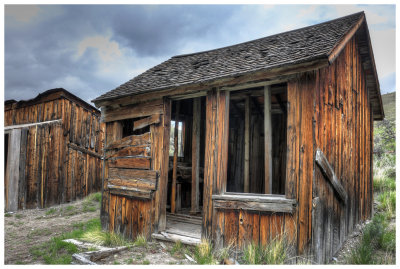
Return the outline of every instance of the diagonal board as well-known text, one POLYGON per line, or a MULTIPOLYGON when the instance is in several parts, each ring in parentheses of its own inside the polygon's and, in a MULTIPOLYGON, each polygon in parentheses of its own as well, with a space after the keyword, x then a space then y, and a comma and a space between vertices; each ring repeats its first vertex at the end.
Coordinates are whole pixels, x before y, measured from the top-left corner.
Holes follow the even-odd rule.
POLYGON ((333 169, 329 163, 323 152, 318 148, 317 147, 315 160, 317 164, 320 168, 325 178, 326 179, 330 182, 333 188, 340 198, 344 203, 345 205, 347 202, 347 194, 344 188, 337 179, 336 175, 333 169))

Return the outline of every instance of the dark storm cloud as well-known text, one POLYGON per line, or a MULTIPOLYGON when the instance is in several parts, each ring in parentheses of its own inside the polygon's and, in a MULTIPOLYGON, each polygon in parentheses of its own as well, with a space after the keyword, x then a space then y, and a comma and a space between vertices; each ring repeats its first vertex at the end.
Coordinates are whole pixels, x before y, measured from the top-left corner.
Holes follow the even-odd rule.
POLYGON ((63 85, 55 85, 57 81, 63 81, 67 77, 72 77, 91 86, 85 89, 67 89, 87 100, 94 98, 102 93, 115 87, 125 81, 120 81, 116 83, 95 75, 93 71, 98 68, 98 55, 87 50, 78 60, 73 57, 77 53, 74 47, 79 41, 89 36, 109 33, 112 41, 116 41, 121 47, 140 57, 152 56, 164 59, 180 53, 179 48, 186 40, 195 40, 207 37, 218 40, 218 29, 222 27, 221 17, 227 19, 236 7, 218 6, 213 7, 205 6, 135 6, 70 5, 66 6, 40 6, 41 12, 29 23, 15 25, 14 18, 8 16, 6 7, 5 28, 5 99, 23 99, 35 97, 38 93, 47 90, 50 86, 67 87, 63 85), (51 14, 53 7, 55 14, 51 14))
POLYGON ((219 42, 218 32, 224 25, 224 21, 232 15, 234 10, 239 7, 227 6, 148 6, 143 8, 131 7, 120 9, 118 11, 118 16, 114 16, 112 22, 113 27, 117 39, 126 43, 140 54, 149 55, 162 55, 177 52, 177 47, 188 40, 210 38, 216 39, 219 42), (131 18, 135 18, 134 22, 131 18))

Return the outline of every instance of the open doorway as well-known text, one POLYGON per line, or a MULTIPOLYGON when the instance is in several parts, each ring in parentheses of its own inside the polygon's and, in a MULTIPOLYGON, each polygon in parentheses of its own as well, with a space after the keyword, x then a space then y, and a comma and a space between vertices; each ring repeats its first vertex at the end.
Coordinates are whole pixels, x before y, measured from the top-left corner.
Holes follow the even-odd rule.
POLYGON ((167 202, 167 231, 174 231, 174 233, 197 238, 200 238, 201 230, 201 225, 204 170, 205 136, 205 97, 194 98, 181 100, 176 100, 172 102, 170 144, 168 183, 167 202))

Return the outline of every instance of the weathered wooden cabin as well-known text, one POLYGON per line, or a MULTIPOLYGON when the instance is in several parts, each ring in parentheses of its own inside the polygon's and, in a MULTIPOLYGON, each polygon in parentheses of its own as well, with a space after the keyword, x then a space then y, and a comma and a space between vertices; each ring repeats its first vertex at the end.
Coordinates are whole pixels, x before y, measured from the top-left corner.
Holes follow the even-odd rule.
POLYGON ((264 245, 277 236, 284 234, 294 245, 294 255, 306 255, 321 263, 328 261, 339 248, 356 225, 370 218, 372 213, 372 148, 373 120, 381 120, 384 116, 378 79, 365 14, 362 12, 316 25, 214 50, 175 56, 92 101, 102 110, 102 119, 106 124, 105 169, 101 217, 103 228, 121 233, 130 238, 142 234, 156 238, 196 243, 202 238, 209 238, 217 248, 231 243, 241 248, 252 241, 264 245))
POLYGON ((68 202, 85 196, 93 192, 101 191, 102 153, 104 142, 104 134, 105 124, 100 122, 100 111, 74 95, 63 89, 53 89, 42 93, 33 99, 18 102, 11 100, 5 102, 4 128, 5 136, 5 210, 10 211, 28 208, 44 208, 55 204, 68 202))

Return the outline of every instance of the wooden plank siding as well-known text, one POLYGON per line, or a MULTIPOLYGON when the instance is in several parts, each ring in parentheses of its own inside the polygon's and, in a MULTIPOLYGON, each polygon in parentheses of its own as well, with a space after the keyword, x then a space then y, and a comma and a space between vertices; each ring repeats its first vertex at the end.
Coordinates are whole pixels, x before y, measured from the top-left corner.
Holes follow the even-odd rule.
MULTIPOLYGON (((131 119, 123 115, 118 116, 117 119, 130 120, 134 123, 143 122, 150 127, 150 132, 123 137, 122 122, 111 117, 107 119, 106 128, 105 165, 101 214, 102 228, 121 234, 130 239, 134 239, 141 234, 149 238, 153 232, 165 225, 165 207, 160 206, 166 203, 167 193, 169 140, 171 101, 164 98, 160 103, 159 99, 155 104, 159 109, 149 110, 146 103, 136 105, 129 108, 131 119), (144 115, 149 118, 140 119, 144 115), (158 120, 147 120, 154 118, 158 120)), ((121 111, 114 111, 108 108, 107 113, 118 115, 121 111)))
POLYGON ((18 209, 46 207, 56 204, 69 202, 101 190, 101 174, 102 164, 99 160, 103 154, 104 124, 100 124, 100 113, 88 105, 83 104, 81 100, 65 97, 66 93, 56 91, 49 95, 45 94, 41 97, 27 101, 23 101, 5 106, 5 127, 10 128, 20 128, 24 134, 21 138, 20 179, 19 178, 18 209), (16 126, 22 124, 29 124, 26 126, 16 126), (91 146, 97 144, 97 149, 91 146), (77 115, 81 117, 77 122, 77 115), (79 135, 76 130, 80 130, 79 135))
POLYGON ((371 108, 365 81, 365 74, 363 70, 356 40, 353 36, 334 62, 330 66, 318 70, 316 76, 316 89, 315 93, 316 99, 313 117, 315 121, 315 146, 321 149, 333 169, 338 181, 348 195, 347 203, 343 202, 333 188, 326 180, 319 166, 315 166, 314 173, 313 197, 319 199, 319 204, 314 206, 314 218, 313 223, 319 223, 322 227, 314 227, 313 240, 314 255, 318 263, 327 262, 341 247, 348 234, 352 232, 356 224, 366 220, 371 217, 373 196, 372 187, 372 131, 371 108), (335 98, 331 100, 331 91, 335 98))

